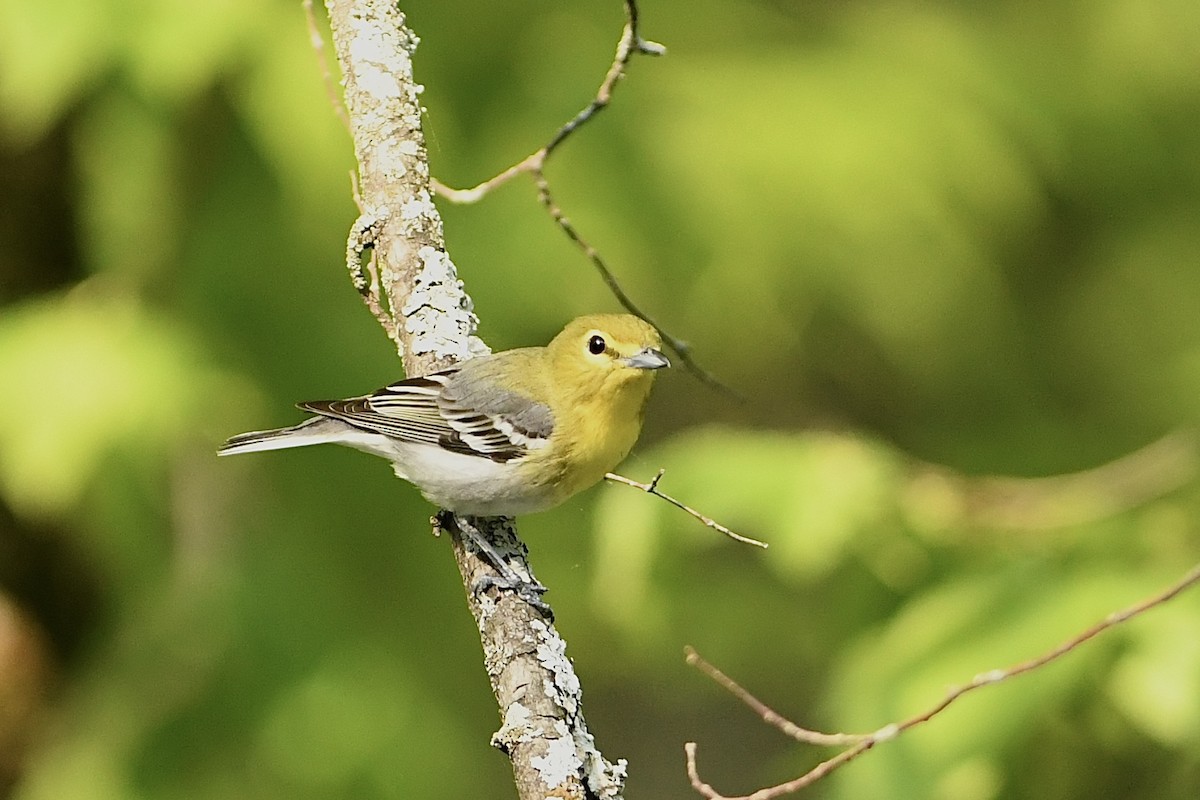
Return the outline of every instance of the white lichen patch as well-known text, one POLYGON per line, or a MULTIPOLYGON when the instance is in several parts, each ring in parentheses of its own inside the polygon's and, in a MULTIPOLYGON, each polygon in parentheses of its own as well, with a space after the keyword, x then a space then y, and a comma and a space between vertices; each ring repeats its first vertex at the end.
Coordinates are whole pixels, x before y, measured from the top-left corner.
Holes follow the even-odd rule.
POLYGON ((401 85, 389 71, 378 67, 363 69, 357 76, 357 84, 359 88, 376 98, 382 100, 401 97, 401 85))
POLYGON ((395 158, 388 144, 383 142, 374 147, 375 157, 369 162, 376 165, 378 173, 382 176, 383 180, 392 183, 401 182, 408 175, 409 166, 403 159, 395 158))
POLYGON ((408 60, 394 46, 392 42, 388 42, 384 37, 377 35, 377 30, 367 26, 358 26, 355 31, 349 43, 349 55, 353 63, 358 64, 366 63, 374 65, 388 64, 399 61, 408 60))
POLYGON ((406 201, 401 207, 401 218, 406 221, 422 221, 428 224, 440 224, 440 218, 430 195, 427 190, 422 189, 417 192, 416 196, 406 201))
POLYGON ((425 245, 418 252, 421 269, 400 312, 405 321, 405 330, 410 336, 410 351, 415 355, 432 354, 441 359, 464 360, 471 355, 468 340, 478 321, 470 308, 453 263, 445 251, 425 245))
POLYGON ((532 726, 533 712, 520 702, 513 701, 505 710, 504 720, 500 729, 494 733, 491 739, 492 746, 508 751, 518 743, 529 741, 537 736, 532 726))
POLYGON ((587 783, 592 794, 599 798, 619 798, 624 789, 625 784, 628 777, 628 763, 626 759, 618 759, 615 764, 607 762, 594 747, 588 750, 587 783))
POLYGON ((574 718, 577 713, 580 685, 578 678, 565 652, 565 642, 556 635, 550 635, 549 630, 543 622, 535 621, 530 625, 542 634, 534 652, 539 662, 553 677, 553 684, 546 684, 546 691, 551 700, 565 711, 569 718, 574 718))
POLYGON ((518 702, 513 702, 506 710, 504 722, 504 727, 511 728, 525 728, 532 717, 532 712, 522 704, 518 702))
POLYGON ((349 43, 350 62, 357 66, 354 78, 357 88, 368 93, 378 99, 399 98, 405 93, 406 85, 411 85, 412 64, 407 52, 397 46, 396 41, 389 41, 389 37, 377 35, 372 29, 364 27, 359 29, 349 43), (403 82, 397 76, 407 79, 403 82))
POLYGON ((544 784, 551 789, 559 787, 570 778, 580 774, 583 764, 577 753, 572 739, 568 734, 559 738, 549 739, 547 751, 544 756, 537 756, 530 759, 530 764, 539 774, 544 784))

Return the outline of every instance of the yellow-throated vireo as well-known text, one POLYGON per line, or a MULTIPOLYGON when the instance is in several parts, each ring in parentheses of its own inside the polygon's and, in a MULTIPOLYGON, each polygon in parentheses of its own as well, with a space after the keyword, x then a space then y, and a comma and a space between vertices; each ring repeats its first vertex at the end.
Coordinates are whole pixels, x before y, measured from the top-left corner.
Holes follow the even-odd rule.
POLYGON ((299 407, 315 415, 296 426, 233 436, 218 450, 221 456, 334 442, 390 459, 398 476, 416 485, 429 501, 460 516, 511 516, 548 509, 598 482, 628 454, 640 433, 645 407, 657 369, 670 366, 655 328, 632 315, 589 315, 574 320, 546 346, 515 349, 470 359, 445 370, 397 382, 368 395, 342 400, 299 403, 299 407))

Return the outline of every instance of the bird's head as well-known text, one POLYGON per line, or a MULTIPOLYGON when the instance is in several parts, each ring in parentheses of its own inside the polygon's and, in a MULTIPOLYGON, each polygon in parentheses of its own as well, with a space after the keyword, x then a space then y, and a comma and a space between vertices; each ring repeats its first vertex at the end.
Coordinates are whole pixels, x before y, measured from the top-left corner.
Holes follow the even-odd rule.
POLYGON ((649 392, 656 370, 671 365, 661 350, 661 337, 653 327, 638 317, 621 314, 598 314, 580 317, 571 322, 548 346, 554 376, 575 388, 581 402, 592 399, 595 394, 605 392, 633 392, 644 397, 649 392))

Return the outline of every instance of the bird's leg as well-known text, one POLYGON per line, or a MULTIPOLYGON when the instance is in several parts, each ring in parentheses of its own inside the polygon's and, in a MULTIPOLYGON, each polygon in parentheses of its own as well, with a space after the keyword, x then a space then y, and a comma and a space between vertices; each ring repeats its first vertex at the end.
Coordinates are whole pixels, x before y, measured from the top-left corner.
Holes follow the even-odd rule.
POLYGON ((449 522, 499 574, 493 575, 484 575, 475 581, 471 591, 478 596, 492 587, 513 591, 527 603, 549 618, 553 617, 551 609, 539 596, 548 590, 529 572, 528 577, 523 576, 513 569, 491 542, 468 517, 457 515, 443 510, 439 515, 439 521, 445 528, 449 522))

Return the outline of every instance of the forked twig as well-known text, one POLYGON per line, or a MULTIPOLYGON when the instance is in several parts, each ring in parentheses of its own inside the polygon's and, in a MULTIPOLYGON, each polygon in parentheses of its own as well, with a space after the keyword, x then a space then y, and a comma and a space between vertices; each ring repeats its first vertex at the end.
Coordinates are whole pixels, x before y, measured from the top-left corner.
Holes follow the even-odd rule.
MULTIPOLYGON (((533 153, 489 179, 469 189, 454 189, 431 177, 430 188, 438 195, 457 204, 473 204, 518 175, 527 173, 533 176, 540 201, 557 225, 585 254, 619 303, 630 313, 642 318, 659 332, 665 344, 694 376, 710 387, 738 400, 743 399, 696 362, 686 341, 672 335, 634 304, 596 249, 586 242, 553 199, 544 171, 545 164, 551 154, 568 138, 609 104, 617 82, 621 79, 634 54, 660 55, 666 52, 663 45, 641 38, 638 25, 639 17, 636 0, 624 0, 627 20, 612 63, 592 100, 572 118, 558 129, 548 142, 533 153)), ((310 42, 317 56, 325 90, 331 106, 348 130, 350 122, 325 56, 325 43, 314 14, 312 0, 303 0, 310 42)), ((381 309, 377 300, 372 304, 371 295, 363 293, 373 313, 382 323, 381 309)), ((359 212, 365 211, 359 202, 359 212)))
POLYGON ((931 720, 967 693, 1035 670, 1059 658, 1100 634, 1170 600, 1200 582, 1200 563, 1180 579, 1155 595, 1109 615, 1095 624, 1041 655, 1004 668, 980 673, 966 684, 952 689, 932 707, 901 722, 889 724, 871 734, 824 734, 802 728, 779 715, 701 657, 690 646, 686 651, 686 660, 735 695, 768 722, 799 741, 822 745, 853 745, 793 780, 758 790, 748 795, 733 797, 721 794, 700 778, 696 762, 697 745, 691 741, 684 746, 690 785, 707 800, 770 800, 806 787, 884 741, 894 738, 905 731, 931 720))
POLYGON ((858 743, 870 735, 864 734, 828 734, 800 727, 776 712, 751 694, 723 672, 701 657, 693 647, 685 646, 685 662, 698 669, 752 709, 767 723, 777 728, 786 735, 799 741, 820 746, 841 746, 858 743))
POLYGON ((430 182, 437 194, 456 204, 471 204, 479 201, 491 191, 506 183, 517 175, 525 173, 539 174, 551 153, 585 123, 609 105, 613 91, 635 53, 655 56, 665 54, 665 47, 660 44, 642 39, 639 30, 639 17, 636 0, 624 0, 627 20, 612 63, 592 100, 570 120, 560 127, 546 144, 522 160, 493 177, 469 189, 453 189, 434 179, 430 182))
POLYGON ((554 200, 544 169, 551 154, 568 138, 609 104, 614 90, 634 54, 660 55, 666 52, 661 44, 644 40, 639 33, 637 0, 624 0, 627 20, 612 63, 592 100, 570 120, 560 127, 545 145, 493 177, 469 189, 454 189, 432 178, 431 186, 438 195, 454 203, 467 204, 478 202, 489 193, 520 174, 530 174, 535 182, 539 201, 562 231, 581 249, 620 304, 630 313, 642 318, 658 331, 667 347, 675 354, 689 371, 707 385, 736 398, 736 394, 695 362, 688 343, 670 334, 632 301, 597 250, 586 241, 554 200))
POLYGON ((803 775, 789 782, 758 790, 748 795, 735 797, 728 797, 721 794, 699 777, 696 756, 697 745, 693 742, 685 743, 685 753, 689 778, 692 787, 699 793, 710 800, 770 800, 802 789, 820 780, 840 767, 872 748, 885 738, 867 738, 852 747, 821 763, 803 775))
POLYGON ((638 489, 662 499, 685 512, 705 525, 739 542, 752 545, 766 549, 769 545, 764 542, 739 534, 718 522, 694 509, 671 496, 659 491, 658 484, 665 473, 665 469, 660 469, 652 481, 645 483, 639 482, 615 473, 606 473, 605 478, 610 481, 626 485, 638 489))

